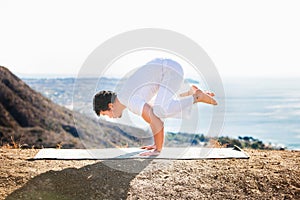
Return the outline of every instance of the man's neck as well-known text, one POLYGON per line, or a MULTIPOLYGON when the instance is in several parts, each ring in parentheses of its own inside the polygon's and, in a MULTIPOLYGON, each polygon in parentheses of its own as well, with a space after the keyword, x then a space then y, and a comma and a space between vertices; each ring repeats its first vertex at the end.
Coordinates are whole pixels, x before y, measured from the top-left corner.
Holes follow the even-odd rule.
POLYGON ((121 114, 126 107, 126 106, 121 103, 117 97, 116 98, 114 103, 114 107, 115 111, 116 111, 121 114))

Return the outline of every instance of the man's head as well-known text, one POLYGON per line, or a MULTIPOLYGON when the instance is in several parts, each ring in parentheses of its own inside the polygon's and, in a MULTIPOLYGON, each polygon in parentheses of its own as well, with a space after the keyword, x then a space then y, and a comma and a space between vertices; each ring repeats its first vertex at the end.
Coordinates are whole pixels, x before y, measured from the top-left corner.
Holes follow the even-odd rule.
POLYGON ((114 103, 117 96, 116 93, 115 93, 111 91, 101 91, 96 94, 95 95, 93 101, 93 108, 95 112, 98 116, 102 113, 105 115, 107 115, 110 117, 111 117, 109 113, 111 110, 113 102, 114 103))

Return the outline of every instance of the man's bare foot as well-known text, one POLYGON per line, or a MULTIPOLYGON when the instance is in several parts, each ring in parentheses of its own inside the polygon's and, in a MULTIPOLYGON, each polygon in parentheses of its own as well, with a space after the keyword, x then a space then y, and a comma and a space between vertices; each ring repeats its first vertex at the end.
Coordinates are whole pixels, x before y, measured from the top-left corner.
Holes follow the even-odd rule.
MULTIPOLYGON (((201 102, 214 105, 218 105, 217 104, 216 100, 212 97, 212 95, 209 95, 209 93, 206 93, 202 91, 199 89, 197 89, 193 95, 194 96, 194 100, 195 104, 197 102, 201 102)), ((214 97, 214 95, 212 92, 213 95, 214 97)))
POLYGON ((198 86, 192 85, 190 91, 192 91, 192 94, 196 94, 194 93, 200 88, 196 87, 198 86))
MULTIPOLYGON (((196 86, 194 85, 192 85, 191 89, 193 93, 191 94, 195 94, 197 91, 198 90, 200 89, 196 86)), ((212 92, 208 91, 202 91, 212 97, 213 97, 216 95, 212 92)))
POLYGON ((214 97, 216 95, 212 92, 208 91, 203 91, 203 92, 212 97, 214 97))
POLYGON ((141 149, 152 150, 152 149, 156 149, 156 145, 149 145, 147 146, 142 146, 141 149))
POLYGON ((196 90, 198 90, 198 87, 194 85, 192 85, 189 91, 185 92, 181 94, 180 93, 180 97, 190 96, 194 94, 195 94, 196 90))
MULTIPOLYGON (((192 85, 189 91, 188 91, 184 93, 180 94, 180 97, 190 96, 195 94, 199 88, 197 87, 198 86, 192 85)), ((216 96, 215 95, 213 92, 208 91, 205 91, 203 92, 212 97, 216 96)))

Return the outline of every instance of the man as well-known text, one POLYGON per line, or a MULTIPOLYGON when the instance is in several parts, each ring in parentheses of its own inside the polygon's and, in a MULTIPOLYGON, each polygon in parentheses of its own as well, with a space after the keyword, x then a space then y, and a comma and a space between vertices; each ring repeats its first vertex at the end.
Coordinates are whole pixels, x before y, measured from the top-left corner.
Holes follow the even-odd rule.
POLYGON ((180 88, 184 80, 183 70, 180 64, 170 59, 155 59, 138 69, 126 78, 118 94, 110 91, 101 91, 94 96, 93 105, 94 103, 94 110, 98 116, 101 115, 105 115, 111 118, 120 118, 124 109, 127 108, 132 112, 140 116, 150 125, 154 139, 155 145, 143 146, 142 149, 153 150, 139 154, 142 156, 148 156, 159 155, 163 147, 164 135, 164 124, 162 119, 175 116, 183 110, 191 106, 195 103, 201 102, 214 105, 217 105, 217 101, 213 98, 214 94, 210 92, 203 92, 195 86, 192 86, 189 91, 181 94, 177 98, 176 93, 180 88), (154 103, 152 106, 149 102, 154 98, 154 103))

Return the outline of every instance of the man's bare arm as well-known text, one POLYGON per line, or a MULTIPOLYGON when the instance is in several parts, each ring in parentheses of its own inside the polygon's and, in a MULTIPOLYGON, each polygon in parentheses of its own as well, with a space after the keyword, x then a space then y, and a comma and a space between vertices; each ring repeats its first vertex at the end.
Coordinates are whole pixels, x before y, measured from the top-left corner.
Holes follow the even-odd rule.
POLYGON ((159 118, 153 113, 153 109, 152 108, 149 104, 145 104, 143 109, 142 116, 145 121, 150 124, 151 129, 154 137, 154 141, 156 146, 156 151, 161 151, 163 146, 164 138, 164 127, 163 123, 160 118, 159 118))

